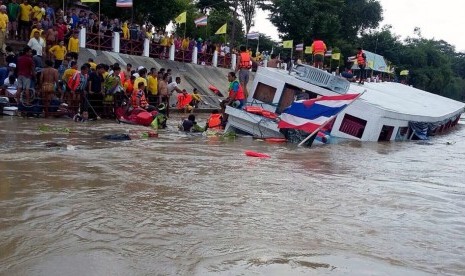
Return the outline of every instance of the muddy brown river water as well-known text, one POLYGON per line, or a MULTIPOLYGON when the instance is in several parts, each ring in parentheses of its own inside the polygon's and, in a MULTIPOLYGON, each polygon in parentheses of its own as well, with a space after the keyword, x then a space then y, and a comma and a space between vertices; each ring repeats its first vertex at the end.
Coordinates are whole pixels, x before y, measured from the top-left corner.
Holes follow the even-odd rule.
POLYGON ((0 117, 0 275, 425 275, 430 274, 465 275, 465 125, 461 125, 447 135, 435 137, 427 142, 383 143, 368 143, 346 142, 308 149, 284 144, 270 144, 248 138, 224 139, 192 136, 177 132, 173 118, 168 130, 160 132, 160 138, 113 142, 102 140, 102 135, 139 131, 141 127, 115 124, 109 121, 79 123, 59 119, 53 120, 0 117), (270 154, 271 159, 255 159, 244 155, 244 150, 254 150, 270 154))

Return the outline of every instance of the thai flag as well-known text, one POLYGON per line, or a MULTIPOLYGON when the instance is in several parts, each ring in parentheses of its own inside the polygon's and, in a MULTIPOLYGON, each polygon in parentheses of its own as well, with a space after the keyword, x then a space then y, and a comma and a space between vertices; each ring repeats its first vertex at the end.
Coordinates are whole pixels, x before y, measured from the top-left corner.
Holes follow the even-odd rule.
POLYGON ((207 26, 208 21, 208 17, 206 16, 202 16, 202 17, 195 19, 194 22, 196 26, 196 27, 201 26, 207 26))
POLYGON ((133 6, 133 1, 131 0, 116 0, 116 7, 129 8, 133 6))
POLYGON ((297 44, 295 50, 298 51, 303 51, 304 46, 302 42, 301 44, 297 44))
POLYGON ((310 133, 312 133, 330 120, 356 99, 360 94, 345 94, 347 95, 328 96, 324 96, 315 99, 295 101, 292 105, 284 110, 280 116, 280 121, 278 124, 278 128, 298 129, 310 133))
POLYGON ((259 35, 261 35, 257 32, 251 32, 253 33, 248 33, 247 35, 247 39, 252 40, 257 40, 259 39, 259 35))

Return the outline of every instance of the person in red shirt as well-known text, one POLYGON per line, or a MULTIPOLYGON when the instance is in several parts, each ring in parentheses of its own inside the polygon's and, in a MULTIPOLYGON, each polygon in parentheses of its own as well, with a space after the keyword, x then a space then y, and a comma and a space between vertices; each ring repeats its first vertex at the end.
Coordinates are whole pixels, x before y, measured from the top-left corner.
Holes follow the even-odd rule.
POLYGON ((30 104, 30 95, 31 81, 34 77, 35 73, 35 68, 34 63, 32 57, 32 49, 27 45, 23 50, 21 55, 18 57, 17 64, 18 84, 16 97, 17 97, 18 104, 23 97, 23 92, 25 92, 25 98, 26 104, 30 104))
POLYGON ((65 36, 68 31, 67 26, 64 24, 62 19, 60 19, 58 23, 56 25, 56 40, 59 41, 63 41, 65 40, 65 36))

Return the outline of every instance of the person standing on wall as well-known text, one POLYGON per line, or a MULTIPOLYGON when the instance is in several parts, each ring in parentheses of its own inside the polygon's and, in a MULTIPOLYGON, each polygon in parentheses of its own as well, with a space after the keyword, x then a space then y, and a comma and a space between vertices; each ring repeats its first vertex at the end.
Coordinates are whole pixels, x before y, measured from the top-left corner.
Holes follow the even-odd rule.
POLYGON ((356 56, 356 60, 359 68, 360 70, 359 80, 359 84, 364 84, 364 82, 366 78, 366 69, 365 71, 367 61, 366 60, 366 56, 361 47, 358 47, 357 49, 358 51, 356 56))
POLYGON ((311 46, 312 50, 313 58, 314 63, 313 66, 320 69, 323 69, 324 56, 327 50, 327 46, 326 45, 322 40, 315 38, 313 39, 313 43, 311 46))
POLYGON ((240 51, 236 67, 236 72, 239 72, 239 80, 244 92, 245 100, 246 98, 247 100, 248 96, 247 84, 249 80, 249 73, 252 66, 251 57, 249 53, 247 51, 246 47, 242 45, 241 47, 240 45, 240 51))

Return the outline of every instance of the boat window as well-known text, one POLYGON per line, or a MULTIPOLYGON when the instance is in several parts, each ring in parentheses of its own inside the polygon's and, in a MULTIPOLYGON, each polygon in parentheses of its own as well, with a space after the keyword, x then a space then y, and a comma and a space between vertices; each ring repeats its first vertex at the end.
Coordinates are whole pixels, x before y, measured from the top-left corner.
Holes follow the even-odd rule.
POLYGON ((345 114, 342 122, 340 126, 339 131, 350 135, 358 138, 362 138, 365 128, 367 121, 348 114, 345 114))
POLYGON ((286 84, 284 88, 283 92, 279 101, 277 110, 275 111, 277 114, 281 114, 284 109, 288 107, 296 100, 306 100, 316 98, 319 96, 318 94, 308 91, 302 89, 288 84, 286 84))
POLYGON ((276 92, 276 88, 259 82, 257 85, 257 87, 253 96, 253 98, 264 103, 271 104, 273 104, 273 100, 275 96, 276 92))
POLYGON ((398 131, 396 135, 395 141, 403 141, 408 140, 409 134, 409 127, 399 127, 398 131))
POLYGON ((391 126, 383 125, 379 136, 378 141, 390 141, 394 128, 394 126, 391 126))

